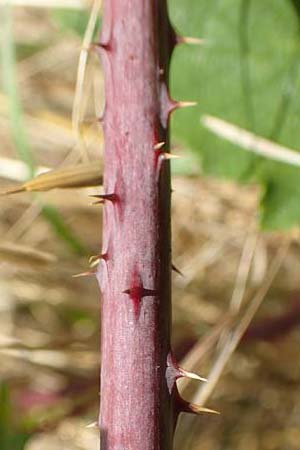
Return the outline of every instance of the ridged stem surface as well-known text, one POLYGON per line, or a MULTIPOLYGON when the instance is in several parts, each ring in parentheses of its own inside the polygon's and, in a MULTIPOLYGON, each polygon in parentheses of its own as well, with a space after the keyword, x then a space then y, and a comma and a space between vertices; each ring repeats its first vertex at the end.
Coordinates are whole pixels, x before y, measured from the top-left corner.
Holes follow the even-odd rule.
POLYGON ((173 437, 173 402, 166 376, 167 360, 170 348, 171 300, 171 281, 170 182, 169 162, 164 154, 168 147, 168 117, 172 107, 167 88, 167 75, 173 40, 173 32, 168 20, 165 0, 103 0, 103 26, 99 47, 104 71, 106 104, 103 119, 105 143, 104 168, 104 195, 102 260, 97 273, 102 293, 101 393, 100 412, 101 450, 171 450, 173 437))

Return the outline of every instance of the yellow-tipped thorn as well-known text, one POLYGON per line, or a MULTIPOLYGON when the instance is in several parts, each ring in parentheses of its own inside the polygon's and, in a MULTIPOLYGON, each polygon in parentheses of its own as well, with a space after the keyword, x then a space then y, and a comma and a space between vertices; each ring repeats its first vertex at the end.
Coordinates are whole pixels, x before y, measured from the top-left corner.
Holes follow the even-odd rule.
POLYGON ((181 44, 181 43, 184 44, 198 45, 202 45, 205 44, 206 40, 202 38, 188 37, 181 37, 181 36, 177 38, 177 42, 181 44))
POLYGON ((161 154, 161 157, 166 160, 175 159, 182 158, 180 157, 182 156, 173 154, 165 152, 161 154))
POLYGON ((165 144, 165 142, 160 142, 156 144, 155 144, 153 148, 155 149, 153 150, 157 150, 156 151, 161 149, 165 144))
POLYGON ((104 253, 100 254, 94 255, 89 258, 89 266, 92 268, 96 266, 100 263, 101 260, 107 261, 108 257, 107 253, 104 253))
POLYGON ((177 104, 177 108, 184 108, 188 107, 197 106, 198 103, 197 102, 189 101, 178 101, 177 104))
POLYGON ((99 261, 101 257, 101 255, 94 255, 90 256, 88 261, 89 263, 90 264, 91 264, 95 261, 99 261))
POLYGON ((220 413, 219 411, 213 410, 208 408, 202 407, 198 405, 191 403, 189 405, 189 411, 185 411, 188 412, 190 412, 195 414, 199 414, 206 413, 215 414, 219 415, 220 413))
POLYGON ((89 266, 92 268, 96 267, 99 263, 101 259, 100 257, 93 257, 91 258, 90 258, 89 262, 89 266))
POLYGON ((179 371, 182 377, 184 377, 197 380, 200 381, 206 382, 209 381, 205 378, 200 376, 199 375, 192 372, 187 371, 181 368, 180 367, 179 371))

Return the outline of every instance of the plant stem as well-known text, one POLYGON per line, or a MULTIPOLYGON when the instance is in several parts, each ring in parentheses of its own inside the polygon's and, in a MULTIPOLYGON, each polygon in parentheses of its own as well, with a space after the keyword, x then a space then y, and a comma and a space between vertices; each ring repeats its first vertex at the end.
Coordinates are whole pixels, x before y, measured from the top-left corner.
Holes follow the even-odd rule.
POLYGON ((103 240, 102 259, 97 275, 102 293, 102 346, 100 426, 101 432, 101 450, 168 450, 172 448, 174 422, 173 393, 173 384, 166 375, 168 356, 170 352, 171 292, 170 168, 164 152, 168 151, 168 115, 176 106, 168 96, 168 73, 169 61, 175 40, 173 31, 168 18, 165 0, 103 0, 103 27, 99 45, 105 77, 105 89, 106 103, 103 119, 105 142, 104 171, 104 185, 103 240))

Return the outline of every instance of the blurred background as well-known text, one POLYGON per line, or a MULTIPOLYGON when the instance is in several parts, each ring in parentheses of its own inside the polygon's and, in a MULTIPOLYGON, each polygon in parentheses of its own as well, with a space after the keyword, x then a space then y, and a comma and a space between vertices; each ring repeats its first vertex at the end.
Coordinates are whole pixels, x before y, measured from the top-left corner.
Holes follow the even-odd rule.
MULTIPOLYGON (((174 99, 199 101, 195 108, 176 112, 172 124, 173 152, 183 157, 174 162, 172 183, 174 188, 172 209, 173 261, 179 272, 173 272, 173 348, 183 367, 209 378, 208 384, 180 381, 179 386, 185 398, 221 412, 220 416, 181 417, 176 435, 176 450, 298 450, 300 445, 300 329, 299 246, 300 242, 299 161, 297 150, 300 144, 299 75, 300 42, 298 1, 284 0, 260 2, 256 0, 197 1, 170 0, 170 13, 176 28, 193 39, 176 49, 172 64, 171 91, 174 99)), ((101 207, 92 206, 89 196, 97 191, 101 181, 103 138, 100 119, 103 106, 103 78, 98 56, 91 46, 101 27, 101 0, 10 0, 0 4, 1 85, 0 98, 0 359, 0 450, 90 450, 99 448, 97 427, 100 355, 99 351, 100 295, 94 276, 76 276, 94 269, 101 247, 101 207), (35 176, 56 168, 50 178, 35 176)))

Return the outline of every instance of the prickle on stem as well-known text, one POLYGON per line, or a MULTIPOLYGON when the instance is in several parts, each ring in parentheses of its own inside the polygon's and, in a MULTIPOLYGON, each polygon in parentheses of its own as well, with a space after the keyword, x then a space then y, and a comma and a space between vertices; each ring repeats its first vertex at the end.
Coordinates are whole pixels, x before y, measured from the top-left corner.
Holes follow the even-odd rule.
POLYGON ((207 381, 207 379, 196 374, 185 370, 179 366, 173 354, 169 352, 167 359, 166 377, 168 388, 170 393, 172 392, 174 387, 175 387, 176 380, 183 377, 205 382, 207 381))
POLYGON ((161 105, 161 110, 160 117, 161 123, 164 128, 167 128, 169 120, 171 113, 177 109, 189 107, 198 105, 197 104, 197 102, 191 101, 176 101, 171 98, 169 94, 168 88, 164 82, 162 82, 161 85, 160 97, 161 105))
POLYGON ((189 37, 183 36, 176 36, 176 43, 179 44, 186 44, 197 45, 201 45, 205 44, 206 40, 202 38, 189 37))
POLYGON ((110 193, 112 194, 98 194, 90 195, 89 197, 100 199, 97 201, 92 203, 92 205, 100 204, 104 204, 105 201, 109 201, 113 203, 114 203, 118 200, 118 196, 114 193, 110 193))
POLYGON ((220 413, 218 411, 198 405, 194 403, 192 403, 183 399, 179 393, 177 387, 174 390, 173 394, 174 398, 174 425, 176 426, 177 421, 180 414, 181 413, 185 413, 197 415, 200 415, 208 413, 209 414, 214 414, 219 415, 220 413))
POLYGON ((183 277, 184 277, 184 274, 173 264, 172 263, 171 267, 173 271, 177 273, 183 277))
MULTIPOLYGON (((137 280, 141 282, 132 286, 131 288, 127 289, 122 292, 123 294, 127 294, 132 301, 133 302, 134 312, 137 318, 140 310, 141 301, 143 297, 151 296, 149 297, 155 296, 157 295, 157 291, 150 289, 145 288, 142 284, 141 280, 137 280)), ((137 278, 136 275, 135 278, 137 278)))
POLYGON ((104 253, 100 254, 94 255, 89 258, 89 263, 90 267, 94 267, 98 265, 101 260, 107 261, 108 259, 108 255, 107 253, 104 253))

